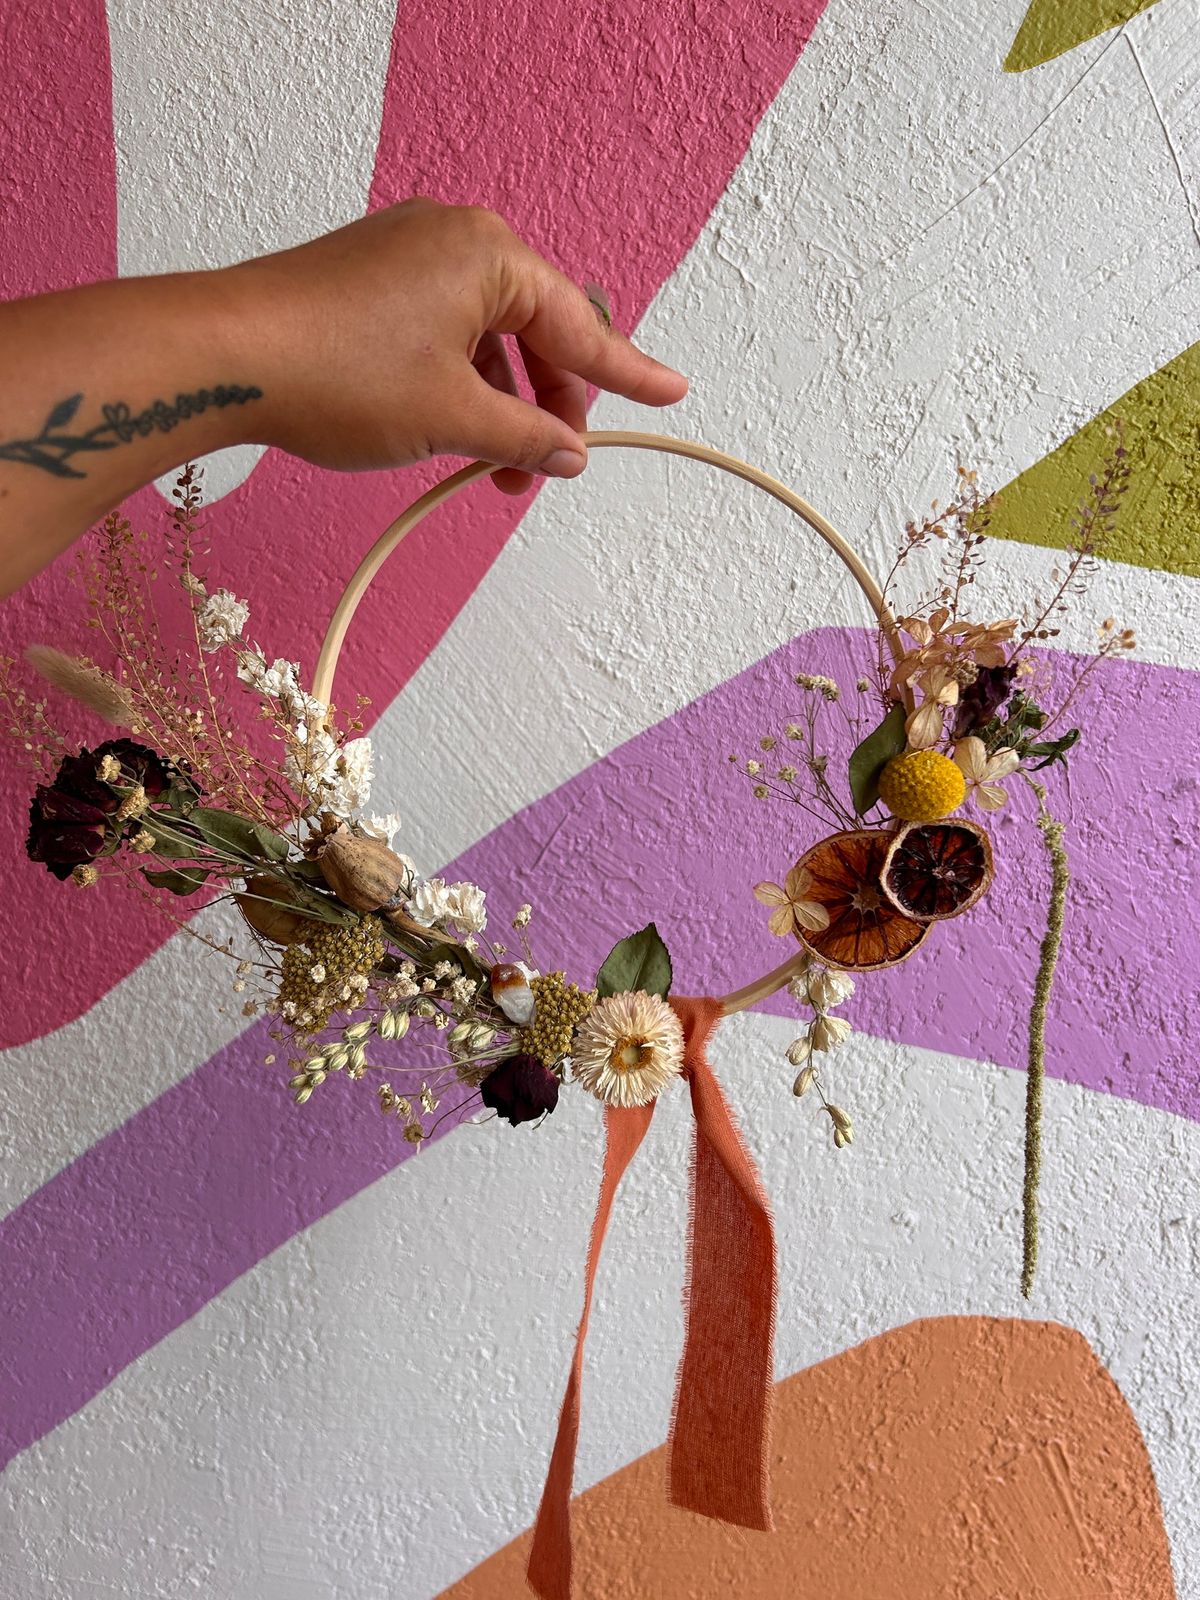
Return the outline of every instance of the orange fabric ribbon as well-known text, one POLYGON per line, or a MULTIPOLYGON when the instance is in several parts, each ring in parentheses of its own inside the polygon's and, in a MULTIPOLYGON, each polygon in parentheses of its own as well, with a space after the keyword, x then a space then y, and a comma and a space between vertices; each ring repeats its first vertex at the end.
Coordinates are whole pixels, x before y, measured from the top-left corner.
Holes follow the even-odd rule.
MULTIPOLYGON (((767 1197, 707 1058, 706 1045, 723 1011, 718 1000, 671 998, 685 1036, 684 1075, 689 1083, 695 1127, 685 1308, 686 1331, 670 1433, 668 1497, 673 1504, 719 1520, 771 1532, 768 1459, 772 1393, 776 1276, 773 1232, 767 1197)), ((544 1600, 570 1600, 572 1567, 570 1502, 579 1428, 583 1354, 598 1263, 616 1191, 652 1120, 654 1103, 637 1108, 606 1108, 606 1156, 586 1268, 584 1305, 546 1483, 536 1523, 528 1571, 529 1585, 544 1600)))

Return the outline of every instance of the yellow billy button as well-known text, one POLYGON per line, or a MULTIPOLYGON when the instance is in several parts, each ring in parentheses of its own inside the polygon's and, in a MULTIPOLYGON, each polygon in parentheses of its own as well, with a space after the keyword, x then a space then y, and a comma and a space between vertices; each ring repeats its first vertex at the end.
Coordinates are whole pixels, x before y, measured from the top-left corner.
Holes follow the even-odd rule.
POLYGON ((955 812, 965 799, 965 781, 962 770, 948 757, 934 750, 908 751, 891 759, 884 768, 879 781, 880 799, 892 814, 900 820, 921 823, 934 822, 955 812))

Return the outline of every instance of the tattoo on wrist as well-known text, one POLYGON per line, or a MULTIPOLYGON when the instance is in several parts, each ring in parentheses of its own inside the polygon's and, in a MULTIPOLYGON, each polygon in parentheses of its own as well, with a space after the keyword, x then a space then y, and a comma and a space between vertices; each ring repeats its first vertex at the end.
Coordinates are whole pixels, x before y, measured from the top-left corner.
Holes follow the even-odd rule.
POLYGON ((11 461, 29 465, 59 477, 81 479, 88 475, 70 462, 89 452, 106 451, 156 432, 168 433, 182 422, 209 409, 243 404, 263 398, 262 391, 254 386, 222 385, 175 396, 174 403, 159 400, 136 414, 125 401, 101 406, 103 421, 83 432, 70 429, 83 398, 79 393, 60 401, 51 409, 37 437, 0 442, 0 461, 11 461))

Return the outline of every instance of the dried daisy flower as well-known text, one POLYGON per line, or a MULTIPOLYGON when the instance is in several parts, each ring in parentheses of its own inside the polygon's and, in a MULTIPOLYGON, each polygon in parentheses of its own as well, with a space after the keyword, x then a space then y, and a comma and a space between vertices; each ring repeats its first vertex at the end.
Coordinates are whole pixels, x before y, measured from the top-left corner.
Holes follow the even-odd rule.
POLYGON ((626 1107, 642 1105, 654 1099, 682 1071, 684 1047, 682 1025, 667 1001, 658 996, 639 991, 611 995, 597 1002, 576 1033, 572 1054, 575 1079, 605 1104, 626 1107))

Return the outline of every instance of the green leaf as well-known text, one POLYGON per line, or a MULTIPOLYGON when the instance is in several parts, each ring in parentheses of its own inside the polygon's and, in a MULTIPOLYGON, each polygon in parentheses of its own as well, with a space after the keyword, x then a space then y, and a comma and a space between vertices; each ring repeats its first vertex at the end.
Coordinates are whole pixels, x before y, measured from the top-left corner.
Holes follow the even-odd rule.
POLYGON ((189 813, 189 822, 200 830, 204 837, 215 849, 244 858, 274 861, 282 861, 288 856, 291 841, 262 824, 227 811, 204 807, 197 807, 189 813))
POLYGON ((619 993, 641 991, 666 998, 672 982, 672 967, 670 955, 655 926, 652 922, 642 930, 620 941, 609 954, 598 972, 596 985, 600 998, 619 993))
POLYGON ((880 776, 888 761, 903 752, 906 746, 905 713, 903 706, 895 704, 880 723, 856 748, 849 759, 849 784, 856 815, 863 816, 878 802, 880 776))
POLYGON ((1024 749, 1024 756, 1037 756, 1045 758, 1031 767, 1031 771, 1038 771, 1057 761, 1062 761, 1066 766, 1066 757, 1065 752, 1075 745, 1080 737, 1080 730, 1075 727, 1057 739, 1028 744, 1024 749))
POLYGON ((143 875, 148 883, 157 888, 164 888, 179 896, 190 894, 201 888, 210 875, 207 870, 195 868, 157 870, 143 869, 143 875))
POLYGON ((181 819, 170 813, 150 810, 144 813, 139 820, 141 826, 150 831, 154 838, 154 854, 167 859, 192 858, 203 851, 204 841, 197 831, 190 829, 181 819))

